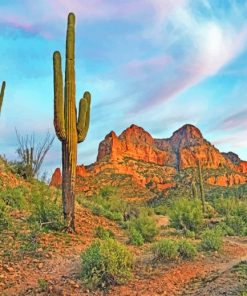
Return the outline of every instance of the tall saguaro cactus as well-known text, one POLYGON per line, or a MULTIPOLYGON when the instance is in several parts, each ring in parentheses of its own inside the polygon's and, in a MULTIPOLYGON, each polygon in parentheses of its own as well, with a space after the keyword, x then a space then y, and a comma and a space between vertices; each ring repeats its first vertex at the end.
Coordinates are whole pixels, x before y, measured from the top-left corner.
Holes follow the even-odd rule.
POLYGON ((3 80, 0 94, 0 112, 1 114, 2 102, 3 104, 4 91, 5 93, 6 82, 4 81, 3 80))
POLYGON ((74 231, 75 229, 74 216, 75 190, 77 155, 77 143, 83 142, 88 132, 90 117, 90 108, 91 96, 89 92, 85 92, 79 104, 79 115, 77 120, 77 115, 75 95, 76 90, 75 77, 75 15, 71 12, 68 16, 66 43, 66 59, 65 80, 64 95, 63 92, 63 81, 60 52, 56 51, 53 56, 54 80, 54 126, 58 138, 62 143, 62 187, 63 209, 67 231, 74 231))
POLYGON ((200 194, 202 205, 203 213, 205 213, 206 212, 205 199, 204 187, 203 182, 202 172, 200 160, 198 160, 198 168, 199 182, 200 194))

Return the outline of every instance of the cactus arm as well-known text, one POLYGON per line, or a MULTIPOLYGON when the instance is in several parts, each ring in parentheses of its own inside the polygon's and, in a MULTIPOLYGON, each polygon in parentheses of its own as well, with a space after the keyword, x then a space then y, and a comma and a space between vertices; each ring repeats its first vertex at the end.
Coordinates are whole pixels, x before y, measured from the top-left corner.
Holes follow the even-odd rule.
POLYGON ((3 100, 5 89, 6 83, 7 82, 3 81, 0 94, 0 114, 1 112, 1 111, 3 100))
POLYGON ((83 142, 85 139, 89 128, 90 118, 90 109, 91 99, 91 95, 89 92, 85 92, 83 97, 80 101, 79 108, 79 115, 77 124, 78 142, 79 143, 83 142))
POLYGON ((65 130, 64 117, 64 108, 63 87, 63 81, 62 72, 61 61, 61 57, 60 52, 56 51, 53 56, 54 77, 54 125, 57 136, 60 141, 64 141, 66 138, 65 130))

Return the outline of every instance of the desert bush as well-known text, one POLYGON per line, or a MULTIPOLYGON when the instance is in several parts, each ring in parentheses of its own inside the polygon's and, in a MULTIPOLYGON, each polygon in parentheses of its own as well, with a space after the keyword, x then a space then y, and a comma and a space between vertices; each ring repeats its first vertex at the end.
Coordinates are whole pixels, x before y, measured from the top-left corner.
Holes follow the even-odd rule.
POLYGON ((158 233, 159 232, 156 223, 155 219, 151 216, 150 217, 147 213, 143 212, 144 213, 141 213, 139 217, 135 218, 132 218, 128 223, 128 232, 130 240, 130 243, 133 243, 137 245, 141 245, 144 242, 152 242, 154 238, 158 233))
POLYGON ((152 251, 154 255, 154 259, 158 261, 171 261, 176 260, 179 254, 178 251, 178 245, 175 241, 168 239, 162 239, 154 244, 152 247, 152 251))
POLYGON ((84 282, 91 288, 106 288, 111 285, 123 283, 131 277, 131 273, 133 262, 133 258, 131 254, 126 247, 115 240, 111 239, 107 239, 105 240, 97 240, 94 242, 92 244, 81 256, 82 264, 82 270, 81 275, 84 282))
POLYGON ((197 254, 197 250, 195 246, 190 242, 187 240, 180 240, 178 244, 178 252, 180 256, 184 259, 193 259, 197 254))
POLYGON ((46 230, 59 230, 63 226, 62 209, 61 202, 58 201, 58 197, 60 197, 59 191, 53 191, 47 186, 39 182, 38 182, 33 185, 31 193, 31 203, 32 205, 31 210, 31 214, 28 220, 32 223, 37 224, 42 228, 46 230))
POLYGON ((139 246, 143 245, 145 241, 141 233, 134 227, 132 227, 130 226, 128 230, 129 242, 129 243, 134 245, 139 246))
POLYGON ((111 220, 113 220, 119 222, 123 222, 124 213, 127 205, 126 204, 123 200, 119 198, 117 194, 117 190, 114 187, 108 186, 102 188, 100 192, 89 199, 86 198, 78 199, 79 203, 85 207, 89 208, 92 212, 94 214, 99 216, 103 216, 111 220))
POLYGON ((9 218, 7 207, 3 200, 0 199, 0 232, 7 228, 10 224, 10 216, 9 218))
POLYGON ((233 236, 234 234, 234 230, 228 225, 224 222, 221 222, 215 227, 220 230, 224 236, 233 236))
POLYGON ((28 192, 29 193, 27 189, 21 186, 14 188, 7 188, 4 190, 0 192, 0 199, 8 206, 12 208, 20 209, 24 209, 27 208, 28 204, 27 201, 28 192))
POLYGON ((226 220, 226 225, 232 229, 233 230, 233 234, 232 235, 244 236, 247 235, 247 225, 244 220, 241 216, 228 216, 226 220))
POLYGON ((111 230, 107 229, 103 228, 105 227, 99 226, 95 228, 95 236, 100 239, 103 239, 114 238, 114 234, 111 230))
POLYGON ((188 230, 197 232, 202 227, 203 223, 203 214, 201 204, 199 200, 178 199, 180 200, 175 200, 169 211, 169 215, 171 223, 171 226, 175 227, 177 229, 188 230))
POLYGON ((205 229, 201 235, 202 242, 201 240, 201 246, 202 250, 207 251, 218 251, 222 245, 223 241, 223 235, 222 231, 216 228, 214 229, 205 229))
POLYGON ((186 236, 184 237, 191 238, 195 238, 196 235, 194 231, 186 230, 184 234, 186 236))

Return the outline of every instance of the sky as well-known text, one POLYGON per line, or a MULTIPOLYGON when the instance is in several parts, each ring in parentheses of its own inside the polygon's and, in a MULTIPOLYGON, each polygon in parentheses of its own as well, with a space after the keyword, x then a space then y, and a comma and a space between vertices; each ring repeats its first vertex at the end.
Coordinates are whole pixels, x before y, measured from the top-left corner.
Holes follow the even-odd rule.
MULTIPOLYGON (((98 145, 112 129, 118 134, 133 123, 142 127, 157 138, 167 138, 177 129, 187 123, 196 125, 202 132, 205 138, 222 151, 234 151, 243 159, 247 159, 247 0, 83 0, 0 0, 0 54, 1 58, 0 81, 6 80, 7 86, 0 121, 0 153, 5 155, 10 159, 15 159, 17 145, 15 127, 22 135, 35 133, 37 139, 42 140, 48 130, 54 135, 53 120, 53 73, 52 56, 54 51, 58 50, 62 53, 63 71, 67 14, 71 11, 76 14, 76 89, 77 105, 84 92, 88 90, 92 95, 91 118, 90 127, 86 140, 78 146, 78 164, 90 164, 96 160, 98 145)), ((56 138, 44 164, 44 169, 49 174, 61 164, 61 144, 56 138)))

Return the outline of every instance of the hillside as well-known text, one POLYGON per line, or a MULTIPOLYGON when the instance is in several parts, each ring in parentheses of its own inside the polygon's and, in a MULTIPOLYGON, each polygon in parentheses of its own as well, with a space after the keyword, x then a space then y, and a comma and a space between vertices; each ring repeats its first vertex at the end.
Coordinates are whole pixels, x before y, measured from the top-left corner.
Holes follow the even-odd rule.
MULTIPOLYGON (((204 138, 202 134, 198 128, 188 124, 175 131, 171 137, 166 139, 155 139, 146 131, 142 128, 135 125, 132 125, 124 131, 118 137, 114 131, 110 132, 99 145, 98 150, 97 161, 89 166, 85 166, 81 165, 77 167, 77 193, 82 191, 87 195, 91 195, 99 190, 102 186, 106 185, 119 186, 124 198, 151 198, 156 194, 160 192, 165 193, 167 189, 176 186, 176 176, 190 168, 191 174, 186 176, 191 180, 197 178, 197 163, 200 162, 203 169, 205 182, 211 185, 228 186, 243 184, 247 183, 247 162, 240 159, 237 155, 232 152, 226 153, 221 153, 217 148, 204 138)), ((58 167, 52 176, 51 185, 58 187, 61 185, 61 172, 58 167)))

